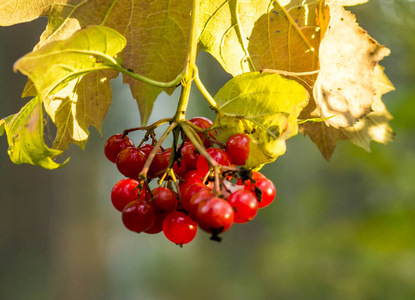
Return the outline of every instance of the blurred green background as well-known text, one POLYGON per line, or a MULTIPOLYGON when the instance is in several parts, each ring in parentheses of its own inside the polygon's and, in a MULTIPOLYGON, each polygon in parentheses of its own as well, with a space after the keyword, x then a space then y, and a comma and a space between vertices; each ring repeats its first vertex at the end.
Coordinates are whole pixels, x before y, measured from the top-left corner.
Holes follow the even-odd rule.
MULTIPOLYGON (((114 82, 114 99, 103 128, 103 138, 93 127, 85 152, 75 145, 70 147, 71 162, 61 170, 49 171, 36 167, 13 165, 8 158, 6 138, 0 137, 0 300, 39 299, 144 299, 148 300, 203 299, 415 299, 415 7, 415 1, 373 0, 367 4, 351 8, 363 28, 378 41, 391 49, 393 53, 382 62, 397 90, 382 97, 395 119, 391 122, 396 134, 396 141, 388 146, 373 144, 371 154, 347 142, 340 142, 329 164, 324 160, 309 139, 299 135, 288 141, 286 154, 262 170, 275 182, 278 192, 278 201, 262 211, 251 224, 235 225, 225 235, 222 243, 211 242, 202 231, 191 244, 181 248, 167 241, 163 235, 134 234, 123 227, 119 214, 110 203, 110 189, 121 177, 114 166, 104 158, 103 149, 106 138, 127 128, 135 127, 139 121, 138 111, 128 89, 119 78, 114 82)), ((25 84, 24 75, 12 73, 12 63, 33 48, 46 24, 46 18, 33 22, 0 29, 0 118, 17 112, 26 100, 18 98, 25 84)), ((209 55, 201 55, 198 62, 203 80, 213 95, 228 78, 209 55)), ((177 100, 177 92, 173 98, 162 95, 156 103, 152 121, 173 114, 177 100)), ((188 116, 203 115, 213 117, 200 95, 195 92, 188 116)), ((53 139, 53 128, 46 134, 49 142, 53 139)), ((132 139, 139 140, 141 135, 135 134, 132 139)))

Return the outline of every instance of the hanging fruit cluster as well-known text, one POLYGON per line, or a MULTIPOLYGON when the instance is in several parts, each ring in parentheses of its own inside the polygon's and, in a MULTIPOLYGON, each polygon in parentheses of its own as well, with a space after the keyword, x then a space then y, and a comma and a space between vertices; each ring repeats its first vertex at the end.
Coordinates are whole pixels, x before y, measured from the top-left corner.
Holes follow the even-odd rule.
POLYGON ((195 117, 187 122, 195 129, 197 141, 193 142, 181 131, 181 143, 174 142, 172 148, 163 148, 156 139, 153 130, 148 130, 146 136, 138 146, 127 136, 128 132, 137 129, 127 130, 122 134, 115 134, 107 140, 104 151, 107 158, 116 165, 119 172, 126 177, 115 184, 111 192, 111 200, 114 207, 122 213, 122 220, 125 227, 134 232, 153 234, 161 232, 172 242, 181 245, 188 243, 193 240, 199 228, 211 234, 211 240, 221 241, 219 235, 225 232, 235 223, 245 223, 250 221, 256 216, 258 209, 267 206, 274 200, 276 193, 274 184, 262 174, 243 167, 249 155, 249 137, 243 133, 234 134, 224 143, 215 140, 209 132, 212 122, 205 117, 195 117), (158 186, 150 189, 149 182, 157 178, 158 186), (144 143, 151 135, 152 143, 144 143))

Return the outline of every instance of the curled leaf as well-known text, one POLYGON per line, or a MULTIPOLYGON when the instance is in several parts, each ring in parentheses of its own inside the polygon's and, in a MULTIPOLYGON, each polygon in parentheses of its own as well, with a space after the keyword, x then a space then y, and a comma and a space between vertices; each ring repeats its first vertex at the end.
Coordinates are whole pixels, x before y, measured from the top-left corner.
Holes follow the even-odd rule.
POLYGON ((34 165, 38 165, 47 169, 55 169, 61 167, 67 163, 69 159, 68 158, 64 163, 60 164, 53 161, 53 158, 62 153, 62 151, 51 149, 44 143, 43 136, 43 116, 42 107, 40 99, 36 97, 26 104, 19 112, 4 119, 0 120, 0 134, 6 132, 9 146, 8 151, 11 160, 16 164, 28 163, 34 165))
POLYGON ((297 134, 298 130, 297 119, 300 112, 307 104, 309 95, 305 89, 295 81, 286 79, 277 74, 251 72, 237 76, 226 83, 214 97, 220 109, 211 128, 213 134, 218 140, 226 142, 229 137, 236 133, 246 133, 250 139, 250 154, 244 167, 251 168, 256 168, 273 161, 279 156, 285 153, 286 148, 285 140, 297 134))
POLYGON ((380 45, 374 40, 357 24, 354 16, 335 1, 327 1, 330 8, 330 20, 324 36, 320 44, 319 52, 320 64, 320 71, 313 89, 313 95, 320 117, 327 118, 326 124, 336 128, 353 126, 358 120, 371 112, 371 107, 374 100, 375 90, 372 83, 374 76, 375 67, 382 58, 390 53, 389 49, 380 45))

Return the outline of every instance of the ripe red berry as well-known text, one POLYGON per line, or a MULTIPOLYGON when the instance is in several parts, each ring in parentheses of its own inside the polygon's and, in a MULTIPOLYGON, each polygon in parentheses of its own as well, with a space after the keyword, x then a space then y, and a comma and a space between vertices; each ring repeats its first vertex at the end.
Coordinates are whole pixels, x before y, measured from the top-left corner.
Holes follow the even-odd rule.
POLYGON ((146 158, 143 152, 136 148, 131 147, 124 149, 118 154, 116 162, 117 167, 120 173, 127 177, 134 178, 138 178, 138 176, 141 171, 142 170, 146 160, 146 158))
POLYGON ((193 195, 201 191, 202 190, 206 190, 210 192, 211 192, 211 189, 204 184, 200 182, 196 182, 187 186, 183 189, 183 193, 181 190, 181 199, 180 201, 183 208, 187 211, 189 211, 190 207, 190 201, 193 195))
POLYGON ((197 224, 187 215, 183 212, 179 211, 173 211, 165 217, 163 224, 163 231, 167 239, 176 244, 181 245, 186 244, 192 241, 195 237, 197 233, 197 224))
POLYGON ((123 136, 123 134, 117 134, 112 136, 111 136, 107 141, 104 147, 104 151, 105 155, 111 162, 115 163, 116 161, 117 156, 121 150, 122 150, 129 147, 134 147, 134 144, 132 140, 127 136, 123 136))
POLYGON ((140 190, 138 181, 133 179, 123 179, 115 184, 111 192, 111 200, 113 205, 117 210, 122 211, 126 205, 135 200, 139 198, 138 194, 140 194, 140 199, 146 199, 146 193, 144 190, 140 190))
POLYGON ((171 212, 163 212, 156 210, 155 213, 156 216, 155 221, 152 227, 145 231, 145 233, 150 234, 156 234, 162 231, 162 228, 165 217, 171 212))
MULTIPOLYGON (((267 178, 261 173, 256 171, 252 171, 252 178, 253 180, 257 180, 259 178, 267 178)), ((236 184, 239 185, 245 185, 250 186, 251 184, 251 180, 245 180, 242 184, 242 180, 240 179, 239 179, 236 184)))
MULTIPOLYGON (((208 149, 207 150, 208 154, 219 164, 225 166, 230 166, 231 164, 231 160, 229 156, 224 150, 216 148, 210 148, 208 149)), ((201 177, 207 176, 206 175, 209 170, 209 165, 206 159, 203 155, 200 155, 197 161, 197 171, 201 177)))
POLYGON ((275 186, 272 181, 266 178, 258 178, 256 182, 257 187, 261 190, 262 194, 261 201, 259 201, 259 208, 262 208, 267 206, 272 203, 276 195, 276 190, 275 186))
MULTIPOLYGON (((197 192, 192 195, 187 205, 187 210, 189 214, 189 215, 193 220, 198 221, 198 217, 197 212, 200 204, 212 198, 213 196, 212 190, 208 188, 202 188, 197 192)), ((186 209, 185 205, 183 207, 186 209)))
MULTIPOLYGON (((276 190, 275 186, 272 181, 267 178, 262 174, 258 172, 252 172, 252 178, 256 181, 256 185, 261 192, 261 199, 258 199, 258 207, 261 208, 265 207, 272 203, 276 195, 276 190)), ((249 180, 248 180, 244 182, 244 189, 253 192, 255 195, 255 185, 249 180)), ((237 183, 238 184, 242 184, 242 183, 239 179, 237 183)))
POLYGON ((123 209, 122 214, 122 221, 126 228, 132 231, 139 233, 145 231, 149 229, 154 225, 156 217, 156 213, 153 205, 146 200, 139 199, 134 201, 130 203, 123 209))
MULTIPOLYGON (((201 117, 199 116, 191 119, 188 121, 199 127, 202 129, 207 129, 211 127, 213 123, 212 122, 211 120, 205 117, 201 117)), ((203 142, 204 147, 206 148, 211 147, 211 142, 210 144, 209 138, 205 137, 200 133, 197 133, 200 138, 203 142)))
POLYGON ((154 147, 152 145, 148 144, 146 144, 142 145, 139 149, 141 151, 145 154, 145 155, 147 159, 150 153, 153 149, 154 147))
POLYGON ((202 183, 202 179, 199 175, 196 170, 191 170, 193 171, 188 171, 184 176, 180 182, 179 185, 181 195, 183 195, 186 188, 196 182, 202 183))
POLYGON ((248 160, 250 150, 249 147, 249 141, 250 141, 249 137, 245 134, 238 133, 233 135, 228 138, 226 145, 226 151, 229 155, 233 164, 238 165, 245 165, 247 158, 248 160))
POLYGON ((184 161, 186 161, 187 169, 187 171, 194 170, 196 169, 196 166, 197 160, 200 154, 196 149, 196 147, 189 141, 190 142, 185 142, 183 146, 181 151, 183 158, 184 161))
POLYGON ((212 122, 211 120, 205 117, 200 116, 196 116, 188 121, 199 127, 203 129, 206 129, 211 127, 213 123, 212 122))
POLYGON ((169 189, 165 187, 157 187, 151 191, 154 197, 154 206, 156 210, 163 212, 171 212, 176 207, 177 201, 177 200, 174 193, 169 189))
POLYGON ((207 232, 211 233, 215 235, 222 233, 228 230, 231 226, 234 220, 234 211, 230 204, 226 200, 213 196, 203 203, 200 204, 197 211, 197 221, 200 228, 207 232))
POLYGON ((244 190, 238 190, 233 193, 229 195, 228 200, 229 204, 231 205, 234 210, 234 223, 245 223, 251 220, 256 216, 258 209, 258 203, 257 199, 254 194, 250 191, 242 189, 244 190))
MULTIPOLYGON (((154 175, 154 177, 158 177, 161 178, 167 169, 171 154, 171 148, 169 148, 164 151, 160 153, 157 154, 154 158, 152 165, 152 172, 154 175)), ((180 163, 176 162, 173 165, 173 170, 177 178, 178 177, 183 177, 186 172, 187 166, 186 167, 186 163, 183 159, 180 163)))

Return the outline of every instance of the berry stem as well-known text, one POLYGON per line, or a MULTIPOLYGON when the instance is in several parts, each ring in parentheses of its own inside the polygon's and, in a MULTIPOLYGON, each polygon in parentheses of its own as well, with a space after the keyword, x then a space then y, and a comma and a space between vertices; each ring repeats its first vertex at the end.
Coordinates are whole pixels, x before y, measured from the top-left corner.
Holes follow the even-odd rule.
POLYGON ((185 133, 189 139, 200 153, 201 154, 206 158, 210 166, 214 168, 219 167, 219 165, 209 154, 201 142, 199 138, 192 128, 185 122, 180 122, 180 125, 185 133))
POLYGON ((129 129, 125 129, 123 132, 123 137, 127 135, 129 135, 127 134, 134 131, 143 130, 149 131, 151 132, 159 126, 165 123, 172 122, 173 119, 171 118, 163 118, 165 119, 161 119, 152 124, 148 126, 131 128, 129 129))
POLYGON ((158 150, 161 146, 164 141, 171 132, 177 127, 178 123, 176 122, 172 122, 154 146, 147 159, 142 170, 139 175, 140 178, 146 178, 149 168, 158 150))

